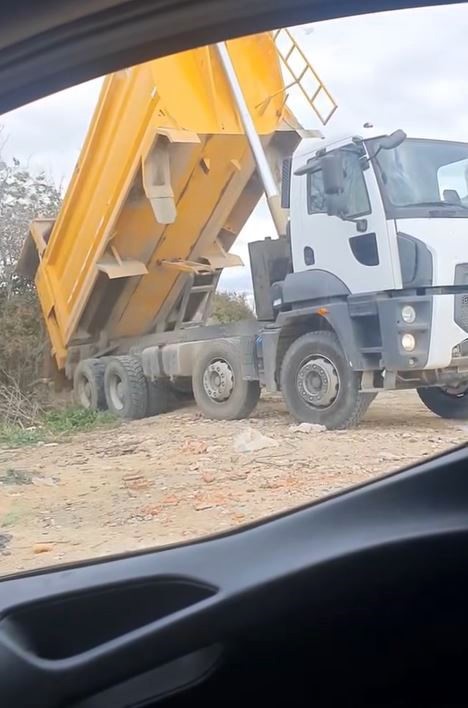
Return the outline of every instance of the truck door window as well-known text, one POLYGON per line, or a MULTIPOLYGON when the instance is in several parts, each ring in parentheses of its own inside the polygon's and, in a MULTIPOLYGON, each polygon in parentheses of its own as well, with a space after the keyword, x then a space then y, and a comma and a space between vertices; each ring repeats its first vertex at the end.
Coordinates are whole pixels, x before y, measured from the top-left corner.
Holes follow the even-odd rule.
MULTIPOLYGON (((358 217, 371 213, 370 203, 365 182, 358 155, 354 152, 342 149, 344 178, 344 186, 343 203, 344 209, 343 216, 350 217, 358 217)), ((309 214, 327 213, 327 209, 322 172, 319 168, 317 159, 317 170, 308 174, 307 179, 307 206, 309 214)))
POLYGON ((318 168, 317 171, 312 172, 307 175, 307 208, 309 214, 323 213, 327 213, 325 194, 324 188, 322 171, 318 168))
POLYGON ((364 177, 358 155, 354 152, 349 152, 343 149, 343 167, 345 179, 344 182, 344 216, 351 217, 358 217, 363 216, 371 212, 370 204, 364 177))

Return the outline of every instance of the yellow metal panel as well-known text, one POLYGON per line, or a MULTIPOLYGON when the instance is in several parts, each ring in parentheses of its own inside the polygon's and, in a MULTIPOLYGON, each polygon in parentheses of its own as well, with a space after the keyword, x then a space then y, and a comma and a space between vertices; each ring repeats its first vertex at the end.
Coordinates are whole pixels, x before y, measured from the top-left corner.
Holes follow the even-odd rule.
POLYGON ((148 271, 146 266, 141 261, 133 260, 127 260, 119 262, 111 259, 107 257, 103 257, 97 264, 97 269, 107 275, 109 279, 122 278, 145 275, 148 271))
POLYGON ((231 157, 241 160, 248 150, 245 139, 241 136, 213 136, 206 145, 204 155, 211 160, 212 168, 207 175, 199 163, 193 171, 190 179, 177 204, 177 219, 173 224, 167 225, 164 234, 148 265, 149 274, 140 280, 114 332, 116 337, 131 336, 148 332, 160 308, 168 296, 174 284, 175 275, 158 266, 159 261, 171 258, 186 258, 191 254, 206 223, 219 202, 220 198, 234 176, 238 177, 239 173, 232 164, 231 157))
MULTIPOLYGON (((159 265, 164 260, 191 260, 213 250, 216 240, 231 214, 229 240, 233 241, 260 196, 260 186, 247 188, 255 166, 215 48, 206 47, 163 58, 114 74, 105 80, 95 113, 66 197, 37 271, 38 291, 59 367, 63 366, 75 333, 97 340, 103 327, 108 339, 143 334, 150 330, 180 286, 180 272, 159 265), (168 156, 167 185, 152 191, 174 200, 175 216, 173 223, 160 223, 142 174, 145 163, 162 147, 168 156), (122 262, 133 264, 121 277, 106 282, 102 264, 111 262, 114 248, 122 262), (105 308, 105 322, 98 316, 105 308)), ((270 33, 230 41, 227 46, 258 132, 267 142, 279 128, 285 111, 282 79, 277 52, 270 33)), ((159 176, 152 171, 150 177, 158 187, 159 176)))

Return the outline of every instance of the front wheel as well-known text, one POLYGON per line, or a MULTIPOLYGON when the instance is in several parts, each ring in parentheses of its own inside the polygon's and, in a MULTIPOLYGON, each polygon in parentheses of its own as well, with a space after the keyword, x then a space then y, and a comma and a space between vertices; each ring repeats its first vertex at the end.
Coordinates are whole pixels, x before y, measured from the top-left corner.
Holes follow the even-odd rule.
POLYGON ((259 382, 245 380, 242 375, 242 370, 238 348, 228 341, 220 341, 210 344, 198 358, 194 366, 192 380, 194 397, 201 411, 209 418, 220 420, 230 420, 246 418, 254 409, 258 401, 260 394, 259 382))
POLYGON ((464 420, 468 419, 468 386, 459 388, 443 387, 421 387, 417 389, 418 394, 421 400, 427 408, 437 415, 443 418, 464 420))
POLYGON ((335 333, 327 331, 318 331, 305 334, 293 342, 285 354, 281 369, 281 388, 284 400, 289 411, 297 421, 320 424, 330 429, 346 429, 357 425, 365 413, 374 397, 373 393, 360 393, 360 375, 350 368, 335 333))

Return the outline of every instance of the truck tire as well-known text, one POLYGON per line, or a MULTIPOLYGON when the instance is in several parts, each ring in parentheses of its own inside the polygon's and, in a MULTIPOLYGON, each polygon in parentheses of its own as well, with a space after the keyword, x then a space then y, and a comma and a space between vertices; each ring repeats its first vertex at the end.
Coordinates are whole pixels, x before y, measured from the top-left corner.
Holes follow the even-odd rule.
POLYGON ((80 361, 75 370, 74 375, 73 384, 74 396, 77 403, 85 409, 96 410, 106 410, 107 404, 104 387, 104 375, 106 366, 106 362, 100 359, 91 358, 80 361))
POLYGON ((428 409, 442 418, 464 420, 468 419, 468 390, 457 393, 438 387, 419 387, 417 392, 421 400, 428 409))
POLYGON ((146 415, 149 417, 156 416, 169 411, 171 407, 172 392, 170 388, 169 383, 165 380, 157 379, 153 381, 149 380, 147 382, 147 389, 148 401, 146 415))
POLYGON ((141 364, 137 358, 129 355, 110 358, 105 369, 104 382, 105 394, 109 410, 119 417, 127 419, 140 419, 146 416, 148 405, 148 389, 146 379, 141 364))
POLYGON ((231 342, 219 341, 211 343, 197 360, 194 366, 192 380, 194 396, 199 407, 206 417, 218 420, 230 420, 247 418, 257 404, 260 394, 259 381, 248 381, 243 378, 241 364, 238 350, 231 342))
POLYGON ((282 363, 280 380, 282 393, 286 406, 293 417, 300 422, 307 422, 324 425, 329 429, 345 429, 357 426, 376 394, 360 392, 360 375, 350 368, 335 333, 328 331, 316 331, 301 336, 292 343, 285 355, 282 363))

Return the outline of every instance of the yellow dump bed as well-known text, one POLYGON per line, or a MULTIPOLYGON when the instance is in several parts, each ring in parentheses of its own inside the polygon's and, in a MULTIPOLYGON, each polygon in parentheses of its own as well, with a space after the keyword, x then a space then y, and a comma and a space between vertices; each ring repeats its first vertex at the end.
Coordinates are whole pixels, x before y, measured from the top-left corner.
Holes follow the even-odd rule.
MULTIPOLYGON (((205 295, 215 283, 223 267, 240 263, 238 258, 227 253, 262 194, 250 149, 215 47, 206 47, 159 59, 107 77, 77 165, 56 223, 40 220, 33 222, 23 259, 35 273, 37 289, 58 367, 62 368, 82 357, 83 347, 88 347, 87 355, 118 350, 119 342, 153 332, 169 330, 200 317, 199 308, 205 295)), ((289 128, 279 59, 272 36, 266 33, 227 42, 228 50, 257 130, 267 148, 268 157, 277 175, 282 156, 292 153, 298 134, 289 128)))

